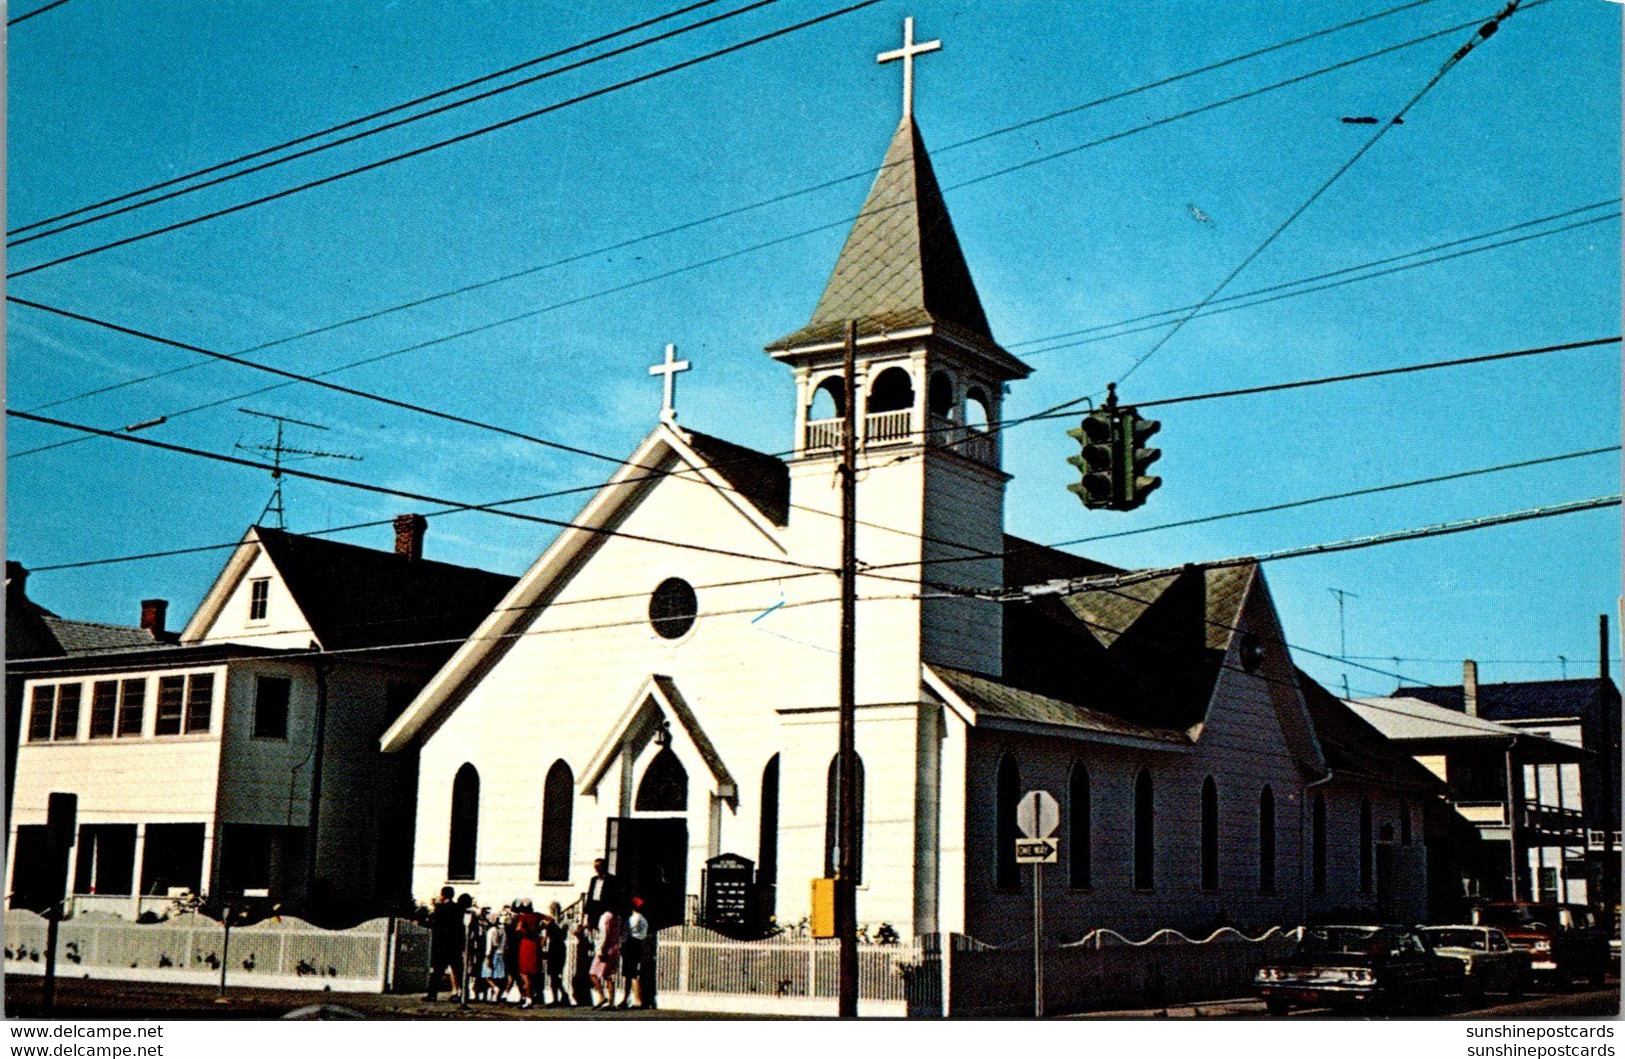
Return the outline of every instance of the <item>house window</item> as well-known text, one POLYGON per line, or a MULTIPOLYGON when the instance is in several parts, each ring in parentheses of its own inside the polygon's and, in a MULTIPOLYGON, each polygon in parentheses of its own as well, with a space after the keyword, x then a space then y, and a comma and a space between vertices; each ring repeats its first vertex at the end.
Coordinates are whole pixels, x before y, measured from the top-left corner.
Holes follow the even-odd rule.
POLYGON ((60 685, 36 685, 32 694, 28 728, 28 741, 71 740, 77 738, 81 685, 76 683, 60 685))
POLYGON ((289 706, 291 683, 289 678, 260 676, 257 680, 254 717, 254 736, 258 738, 287 739, 289 706))
POLYGON ((186 733, 208 732, 211 726, 214 679, 213 673, 200 673, 189 676, 185 720, 185 729, 186 733))
POLYGON ((1014 845, 1020 836, 1016 816, 1021 794, 1019 767, 1013 755, 1004 752, 999 759, 996 772, 995 837, 995 888, 1002 890, 1015 890, 1019 885, 1020 872, 1014 845))
POLYGON ((458 771, 453 782, 449 833, 447 878, 453 880, 472 880, 476 879, 480 779, 477 771, 471 763, 465 763, 458 771))
POLYGON ((1218 798, 1215 780, 1208 776, 1203 783, 1201 793, 1200 873, 1201 889, 1205 891, 1217 891, 1219 887, 1219 821, 1218 798))
POLYGON ((778 845, 780 772, 780 757, 776 753, 768 762, 763 771, 759 827, 757 881, 763 885, 776 885, 778 845))
POLYGON ((1068 857, 1069 885, 1077 890, 1091 887, 1091 855, 1092 849, 1091 792, 1089 771, 1081 761, 1073 766, 1069 784, 1068 819, 1069 828, 1068 857))
POLYGON ((1134 885, 1136 890, 1149 891, 1154 887, 1155 822, 1152 779, 1148 770, 1142 768, 1136 777, 1133 808, 1133 863, 1134 885))
POLYGON ((1259 893, 1264 894, 1274 894, 1276 889, 1276 836, 1275 801, 1272 788, 1267 785, 1262 788, 1260 795, 1258 819, 1259 893))
POLYGON ((1327 854, 1326 831, 1327 823, 1325 799, 1322 793, 1316 792, 1312 807, 1311 832, 1312 858, 1312 891, 1317 894, 1325 894, 1327 885, 1327 854))
POLYGON ((119 697, 117 731, 119 737, 131 736, 139 737, 142 733, 144 719, 144 706, 146 682, 145 678, 135 678, 119 681, 119 697))
POLYGON ((547 774, 544 784, 539 877, 539 881, 565 881, 569 879, 572 835, 574 784, 572 771, 566 762, 561 759, 554 762, 547 774))
POLYGON ((249 620, 254 622, 265 621, 268 616, 270 578, 259 578, 250 580, 249 620))
POLYGON ((118 681, 98 681, 93 686, 93 693, 89 731, 89 737, 93 739, 113 737, 116 729, 118 694, 118 681))
POLYGON ((181 732, 183 719, 186 677, 182 676, 167 676, 159 678, 154 730, 155 735, 175 735, 181 732))
POLYGON ((1359 831, 1359 890, 1362 895, 1372 894, 1372 810, 1370 800, 1362 797, 1360 804, 1359 831))
MULTIPOLYGON (((839 863, 839 844, 840 840, 839 819, 840 755, 836 754, 831 762, 827 773, 825 846, 826 850, 825 875, 832 878, 836 876, 839 863)), ((853 885, 862 884, 865 774, 862 758, 854 752, 853 793, 855 826, 852 842, 853 885)))
POLYGON ((77 738, 82 690, 82 685, 75 683, 58 686, 53 734, 53 740, 73 740, 77 738))
POLYGON ((77 735, 81 687, 78 683, 61 685, 36 685, 32 695, 28 727, 28 742, 75 739, 77 735))
POLYGON ((73 888, 74 894, 130 895, 133 891, 137 827, 132 824, 112 824, 108 825, 85 825, 80 828, 76 848, 73 888))
POLYGON ((51 685, 36 685, 33 691, 28 737, 29 741, 46 741, 51 738, 55 697, 55 687, 51 685))

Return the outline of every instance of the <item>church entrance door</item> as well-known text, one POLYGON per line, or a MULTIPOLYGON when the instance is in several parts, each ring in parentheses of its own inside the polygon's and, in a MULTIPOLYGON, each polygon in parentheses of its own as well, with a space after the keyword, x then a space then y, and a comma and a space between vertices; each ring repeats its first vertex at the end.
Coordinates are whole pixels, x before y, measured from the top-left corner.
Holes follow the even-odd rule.
POLYGON ((652 818, 634 817, 614 817, 607 821, 605 856, 609 872, 618 878, 626 899, 640 895, 645 902, 643 910, 653 929, 684 923, 685 913, 688 836, 686 819, 679 817, 652 818))

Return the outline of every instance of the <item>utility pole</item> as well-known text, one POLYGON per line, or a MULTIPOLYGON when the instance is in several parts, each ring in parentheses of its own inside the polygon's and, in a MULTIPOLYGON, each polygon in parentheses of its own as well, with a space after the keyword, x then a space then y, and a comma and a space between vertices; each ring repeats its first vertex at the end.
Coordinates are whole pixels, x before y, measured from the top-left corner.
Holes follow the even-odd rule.
MULTIPOLYGON (((1337 599, 1339 624, 1339 660, 1346 662, 1347 657, 1345 615, 1345 597, 1354 598, 1360 598, 1357 594, 1338 588, 1328 588, 1337 599)), ((1341 676, 1343 688, 1343 697, 1346 701, 1351 697, 1346 669, 1341 676)))
POLYGON ((315 430, 328 431, 328 427, 283 416, 259 412, 245 408, 238 408, 241 413, 274 421, 276 433, 273 442, 254 445, 235 444, 237 449, 268 454, 273 457, 273 494, 255 523, 263 525, 268 515, 275 515, 275 528, 285 529, 285 514, 283 496, 282 466, 284 462, 293 462, 288 457, 307 459, 327 458, 360 461, 363 457, 319 450, 306 450, 284 445, 284 425, 290 423, 315 430))
MULTIPOLYGON (((1602 905, 1607 926, 1613 927, 1613 909, 1620 887, 1619 863, 1616 859, 1614 836, 1620 796, 1619 785, 1618 719, 1609 718, 1607 711, 1602 711, 1604 740, 1599 749, 1603 756, 1604 767, 1596 770, 1602 779, 1603 863, 1602 882, 1603 896, 1593 903, 1602 905)), ((1604 704, 1611 700, 1610 658, 1612 651, 1610 643, 1608 614, 1599 614, 1599 674, 1601 686, 1598 691, 1599 702, 1604 704)), ((1621 604, 1622 614, 1625 614, 1625 604, 1621 604)))
POLYGON ((843 373, 844 416, 840 472, 842 507, 840 586, 838 803, 838 837, 836 897, 836 929, 839 947, 838 1015, 842 1017, 856 1017, 858 994, 858 961, 856 945, 855 878, 855 696, 856 524, 856 435, 857 429, 855 367, 856 323, 848 319, 845 330, 843 373))

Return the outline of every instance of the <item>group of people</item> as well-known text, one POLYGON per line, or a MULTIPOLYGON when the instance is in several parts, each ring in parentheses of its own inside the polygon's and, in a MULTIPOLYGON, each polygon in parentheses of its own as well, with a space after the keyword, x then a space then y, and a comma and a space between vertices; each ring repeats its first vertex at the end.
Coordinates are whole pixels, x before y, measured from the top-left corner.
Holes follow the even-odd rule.
POLYGON ((529 1008, 540 1002, 552 1007, 653 1008, 655 959, 653 934, 640 895, 625 900, 618 880, 607 872, 605 860, 597 859, 579 920, 568 923, 559 903, 553 901, 545 912, 537 912, 528 898, 518 898, 495 913, 488 907, 476 908, 470 894, 457 895, 451 886, 443 887, 439 899, 420 919, 431 929, 431 967, 426 1001, 436 1001, 441 984, 449 977, 453 995, 490 1003, 503 1003, 515 991, 520 1008, 529 1008), (565 975, 572 936, 576 945, 567 988, 565 975))

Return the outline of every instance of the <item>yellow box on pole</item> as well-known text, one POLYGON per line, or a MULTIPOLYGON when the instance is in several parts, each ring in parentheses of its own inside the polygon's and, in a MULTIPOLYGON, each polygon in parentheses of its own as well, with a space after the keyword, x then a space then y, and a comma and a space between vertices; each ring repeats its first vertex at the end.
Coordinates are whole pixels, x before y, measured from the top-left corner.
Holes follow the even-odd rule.
POLYGON ((836 892, 835 880, 828 878, 813 878, 811 882, 811 913, 809 921, 810 935, 815 938, 832 938, 836 936, 835 896, 836 892))

